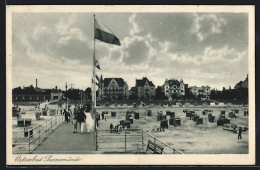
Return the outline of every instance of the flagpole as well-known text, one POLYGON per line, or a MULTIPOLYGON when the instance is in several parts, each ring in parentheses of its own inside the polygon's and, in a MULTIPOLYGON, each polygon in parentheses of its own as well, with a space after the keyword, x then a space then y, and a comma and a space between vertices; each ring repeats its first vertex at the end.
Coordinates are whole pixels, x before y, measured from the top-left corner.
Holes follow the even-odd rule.
POLYGON ((92 106, 93 110, 92 108, 94 118, 94 122, 95 132, 96 130, 96 109, 95 111, 96 103, 96 94, 95 85, 96 87, 95 82, 95 13, 94 16, 94 46, 93 61, 93 75, 92 79, 93 83, 92 86, 93 84, 92 97, 93 99, 92 106))

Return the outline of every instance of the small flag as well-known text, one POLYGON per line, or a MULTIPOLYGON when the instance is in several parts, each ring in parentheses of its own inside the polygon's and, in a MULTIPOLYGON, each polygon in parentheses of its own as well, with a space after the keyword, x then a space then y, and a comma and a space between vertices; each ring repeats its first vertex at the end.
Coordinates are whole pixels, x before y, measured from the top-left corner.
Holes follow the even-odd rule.
POLYGON ((100 71, 100 66, 98 61, 95 57, 95 65, 100 71))
POLYGON ((99 81, 100 80, 98 76, 99 75, 96 75, 96 79, 99 81))
MULTIPOLYGON (((92 78, 92 83, 94 84, 94 80, 92 78)), ((99 86, 97 82, 95 82, 96 85, 99 86)))
POLYGON ((109 28, 104 25, 100 23, 95 19, 95 39, 97 39, 106 43, 113 44, 120 46, 121 44, 119 40, 115 35, 109 28))

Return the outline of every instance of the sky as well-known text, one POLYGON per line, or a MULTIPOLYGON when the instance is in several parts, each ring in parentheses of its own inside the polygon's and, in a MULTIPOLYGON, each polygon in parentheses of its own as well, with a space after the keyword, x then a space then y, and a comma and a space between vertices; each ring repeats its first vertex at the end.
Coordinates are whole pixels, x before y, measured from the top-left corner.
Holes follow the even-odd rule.
MULTIPOLYGON (((135 80, 146 77, 156 85, 162 86, 166 78, 183 79, 184 83, 190 86, 209 86, 220 90, 224 87, 229 87, 233 88, 237 82, 245 79, 248 73, 248 13, 96 13, 96 18, 99 22, 109 27, 121 42, 121 46, 109 44, 96 40, 96 57, 99 62, 101 69, 97 71, 97 75, 103 75, 103 78, 108 77, 122 77, 127 83, 129 88, 135 86, 135 80)), ((93 47, 93 35, 94 31, 93 24, 93 13, 43 13, 17 12, 12 14, 12 87, 35 85, 35 79, 38 79, 38 87, 43 88, 53 88, 56 86, 61 89, 65 89, 65 81, 74 88, 85 89, 91 86, 93 47)))

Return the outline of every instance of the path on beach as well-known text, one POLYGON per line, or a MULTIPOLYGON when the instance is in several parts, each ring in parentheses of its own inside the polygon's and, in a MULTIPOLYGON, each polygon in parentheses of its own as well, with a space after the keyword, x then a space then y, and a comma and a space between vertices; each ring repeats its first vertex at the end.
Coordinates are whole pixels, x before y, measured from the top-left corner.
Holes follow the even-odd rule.
POLYGON ((36 154, 82 154, 95 151, 95 144, 94 133, 95 132, 79 134, 81 133, 73 133, 73 126, 71 122, 67 124, 64 123, 55 130, 31 153, 36 154))

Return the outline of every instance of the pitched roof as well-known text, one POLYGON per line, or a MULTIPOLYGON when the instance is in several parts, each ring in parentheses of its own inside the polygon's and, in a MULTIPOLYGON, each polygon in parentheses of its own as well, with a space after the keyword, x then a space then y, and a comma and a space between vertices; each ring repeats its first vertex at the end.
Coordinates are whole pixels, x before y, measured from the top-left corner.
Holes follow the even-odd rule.
POLYGON ((168 80, 168 83, 170 87, 174 85, 180 86, 180 82, 176 79, 172 79, 168 80))
MULTIPOLYGON (((121 78, 114 78, 117 83, 120 87, 123 87, 126 82, 121 78)), ((104 81, 104 87, 107 87, 113 78, 106 78, 102 81, 104 81)))
POLYGON ((136 87, 131 87, 130 91, 135 91, 136 89, 136 87))
POLYGON ((141 87, 139 86, 144 86, 146 82, 147 80, 149 84, 149 86, 154 86, 155 88, 155 85, 151 82, 153 81, 149 81, 146 77, 142 77, 144 78, 140 80, 136 79, 136 86, 139 87, 137 86, 141 87))

